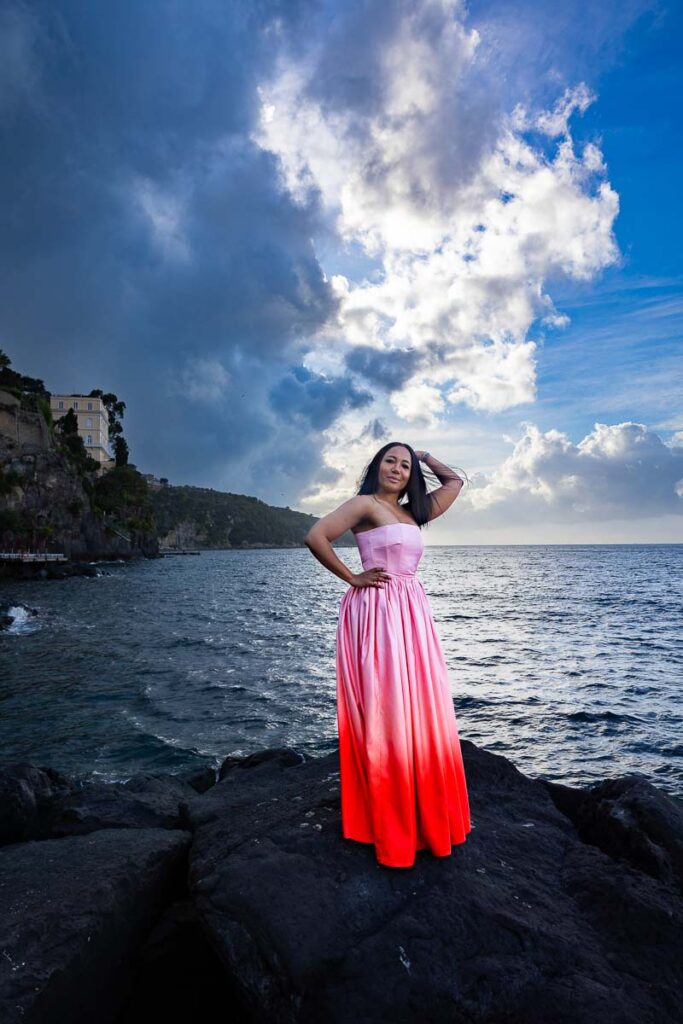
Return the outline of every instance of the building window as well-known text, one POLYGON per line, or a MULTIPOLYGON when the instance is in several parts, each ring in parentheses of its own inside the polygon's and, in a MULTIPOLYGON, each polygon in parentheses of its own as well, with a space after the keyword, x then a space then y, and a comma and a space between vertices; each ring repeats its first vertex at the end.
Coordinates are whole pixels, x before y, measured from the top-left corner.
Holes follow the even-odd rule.
POLYGON ((73 409, 76 410, 78 409, 78 403, 79 402, 75 401, 73 403, 73 409))
POLYGON ((85 426, 86 424, 86 428, 92 428, 93 426, 93 419, 92 417, 88 417, 87 416, 85 426))
POLYGON ((92 411, 93 409, 93 403, 88 401, 87 406, 88 411, 92 411))
POLYGON ((58 408, 59 410, 63 410, 64 408, 64 402, 60 400, 58 403, 58 408))
POLYGON ((86 445, 91 446, 92 446, 93 442, 92 438, 92 434, 87 434, 86 439, 86 445))

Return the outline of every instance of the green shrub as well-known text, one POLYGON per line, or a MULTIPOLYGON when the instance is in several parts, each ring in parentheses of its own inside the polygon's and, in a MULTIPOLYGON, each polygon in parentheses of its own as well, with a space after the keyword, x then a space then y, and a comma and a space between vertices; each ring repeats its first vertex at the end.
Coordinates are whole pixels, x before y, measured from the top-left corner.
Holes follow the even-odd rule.
POLYGON ((114 468, 97 478, 93 486, 92 498, 94 508, 114 518, 117 524, 125 531, 135 530, 153 533, 154 525, 153 514, 147 482, 132 465, 122 465, 114 468))
POLYGON ((16 470, 0 470, 0 495, 9 495, 15 487, 21 482, 21 476, 16 470))
POLYGON ((39 411, 41 412, 47 424, 48 428, 52 431, 54 426, 54 423, 52 411, 49 400, 44 398, 39 397, 36 402, 39 411))
POLYGON ((8 533, 17 534, 23 534, 25 531, 25 523, 23 517, 19 512, 12 510, 0 510, 0 534, 8 533))

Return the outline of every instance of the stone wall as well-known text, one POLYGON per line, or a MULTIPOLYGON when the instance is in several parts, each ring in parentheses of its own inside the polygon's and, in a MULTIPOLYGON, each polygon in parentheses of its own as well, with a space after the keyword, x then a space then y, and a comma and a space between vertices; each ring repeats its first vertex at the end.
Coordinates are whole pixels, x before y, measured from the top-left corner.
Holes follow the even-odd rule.
POLYGON ((43 416, 39 413, 22 409, 19 400, 9 392, 0 390, 0 437, 11 442, 20 448, 39 449, 45 449, 51 446, 50 432, 43 416))

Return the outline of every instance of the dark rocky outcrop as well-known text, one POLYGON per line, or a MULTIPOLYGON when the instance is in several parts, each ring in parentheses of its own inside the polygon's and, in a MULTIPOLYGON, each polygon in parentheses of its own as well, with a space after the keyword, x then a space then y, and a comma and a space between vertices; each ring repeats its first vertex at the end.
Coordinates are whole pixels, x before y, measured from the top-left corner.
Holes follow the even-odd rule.
POLYGON ((572 820, 582 841, 597 846, 611 857, 621 859, 654 878, 678 889, 679 894, 683 897, 683 804, 654 787, 646 780, 636 775, 606 780, 585 791, 550 783, 545 783, 557 806, 572 820))
POLYGON ((466 1022, 470 1024, 679 1024, 683 978, 683 907, 681 899, 682 804, 635 774, 582 790, 526 778, 507 760, 462 741, 474 826, 467 840, 444 859, 419 850, 413 868, 393 869, 376 864, 373 846, 341 839, 338 754, 311 759, 290 748, 260 751, 249 758, 227 758, 216 776, 211 768, 185 776, 142 775, 120 785, 76 784, 57 772, 21 764, 0 774, 0 998, 3 1020, 131 1022, 160 1015, 167 1021, 186 1019, 193 998, 198 1019, 212 1019, 206 997, 218 999, 221 1019, 262 1022, 466 1022), (95 986, 104 994, 93 1010, 95 986))
POLYGON ((4 952, 1 979, 2 1020, 7 1024, 19 1021, 89 1022, 110 1020, 129 979, 132 954, 143 943, 154 920, 182 888, 190 833, 153 828, 100 829, 87 835, 27 842, 4 847, 0 853, 0 948, 4 952))

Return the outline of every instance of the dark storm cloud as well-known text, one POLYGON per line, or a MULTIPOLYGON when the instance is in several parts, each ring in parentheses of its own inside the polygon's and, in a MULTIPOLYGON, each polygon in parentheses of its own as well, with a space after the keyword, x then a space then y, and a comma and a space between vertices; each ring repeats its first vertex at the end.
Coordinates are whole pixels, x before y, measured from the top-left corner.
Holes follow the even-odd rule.
POLYGON ((298 420, 317 429, 326 429, 344 409, 359 409, 373 402, 373 395, 358 388, 349 377, 329 378, 300 366, 291 368, 290 373, 276 384, 269 393, 271 407, 285 419, 296 422, 298 420))
MULTIPOLYGON (((177 0, 165 3, 88 3, 81 0, 0 0, 0 341, 18 369, 42 378, 55 391, 115 390, 127 403, 125 426, 135 463, 175 481, 254 491, 269 500, 268 481, 280 474, 292 502, 318 471, 321 452, 300 425, 330 423, 339 410, 366 406, 371 398, 348 378, 302 380, 286 373, 313 347, 309 337, 334 314, 335 302, 310 240, 330 233, 330 212, 322 210, 314 188, 305 203, 292 201, 283 189, 277 160, 249 140, 259 112, 257 85, 271 76, 283 51, 317 58, 308 89, 326 109, 351 110, 356 133, 367 130, 367 117, 383 110, 385 79, 378 69, 402 19, 413 18, 409 30, 435 51, 450 16, 442 3, 412 4, 405 0, 337 4, 307 0, 177 0), (237 465, 245 465, 247 476, 234 477, 237 465)), ((520 91, 509 86, 508 71, 525 56, 524 27, 535 21, 502 4, 479 4, 468 24, 492 25, 491 44, 469 75, 444 92, 443 105, 421 134, 424 149, 439 164, 434 178, 446 195, 455 177, 463 181, 497 126, 494 113, 520 91), (504 63, 507 49, 514 54, 500 73, 491 73, 495 55, 504 63)), ((410 367, 410 357, 369 354, 360 349, 346 365, 375 390, 397 388, 410 367)), ((381 181, 384 171, 367 152, 366 178, 381 181)), ((610 22, 602 12, 576 21, 589 34, 594 21, 610 22)))
POLYGON ((346 366, 353 372, 361 376, 375 387, 387 392, 398 391, 413 376, 423 361, 423 355, 415 349, 378 350, 370 346, 358 346, 346 353, 345 360, 346 366))
MULTIPOLYGON (((289 34, 298 35, 309 3, 193 3, 90 5, 62 0, 56 3, 8 4, 2 9, 0 51, 0 338, 17 368, 41 377, 52 390, 114 389, 128 404, 125 423, 134 462, 177 481, 230 485, 230 465, 277 433, 278 424, 266 397, 268 390, 306 346, 303 340, 328 318, 336 306, 311 244, 320 219, 315 197, 296 206, 283 192, 276 161, 248 139, 259 107, 256 87, 289 34)), ((290 481, 293 495, 315 472, 317 455, 312 449, 290 481)), ((319 396, 312 395, 311 421, 321 416, 319 396)), ((346 402, 357 400, 348 382, 346 402)))

